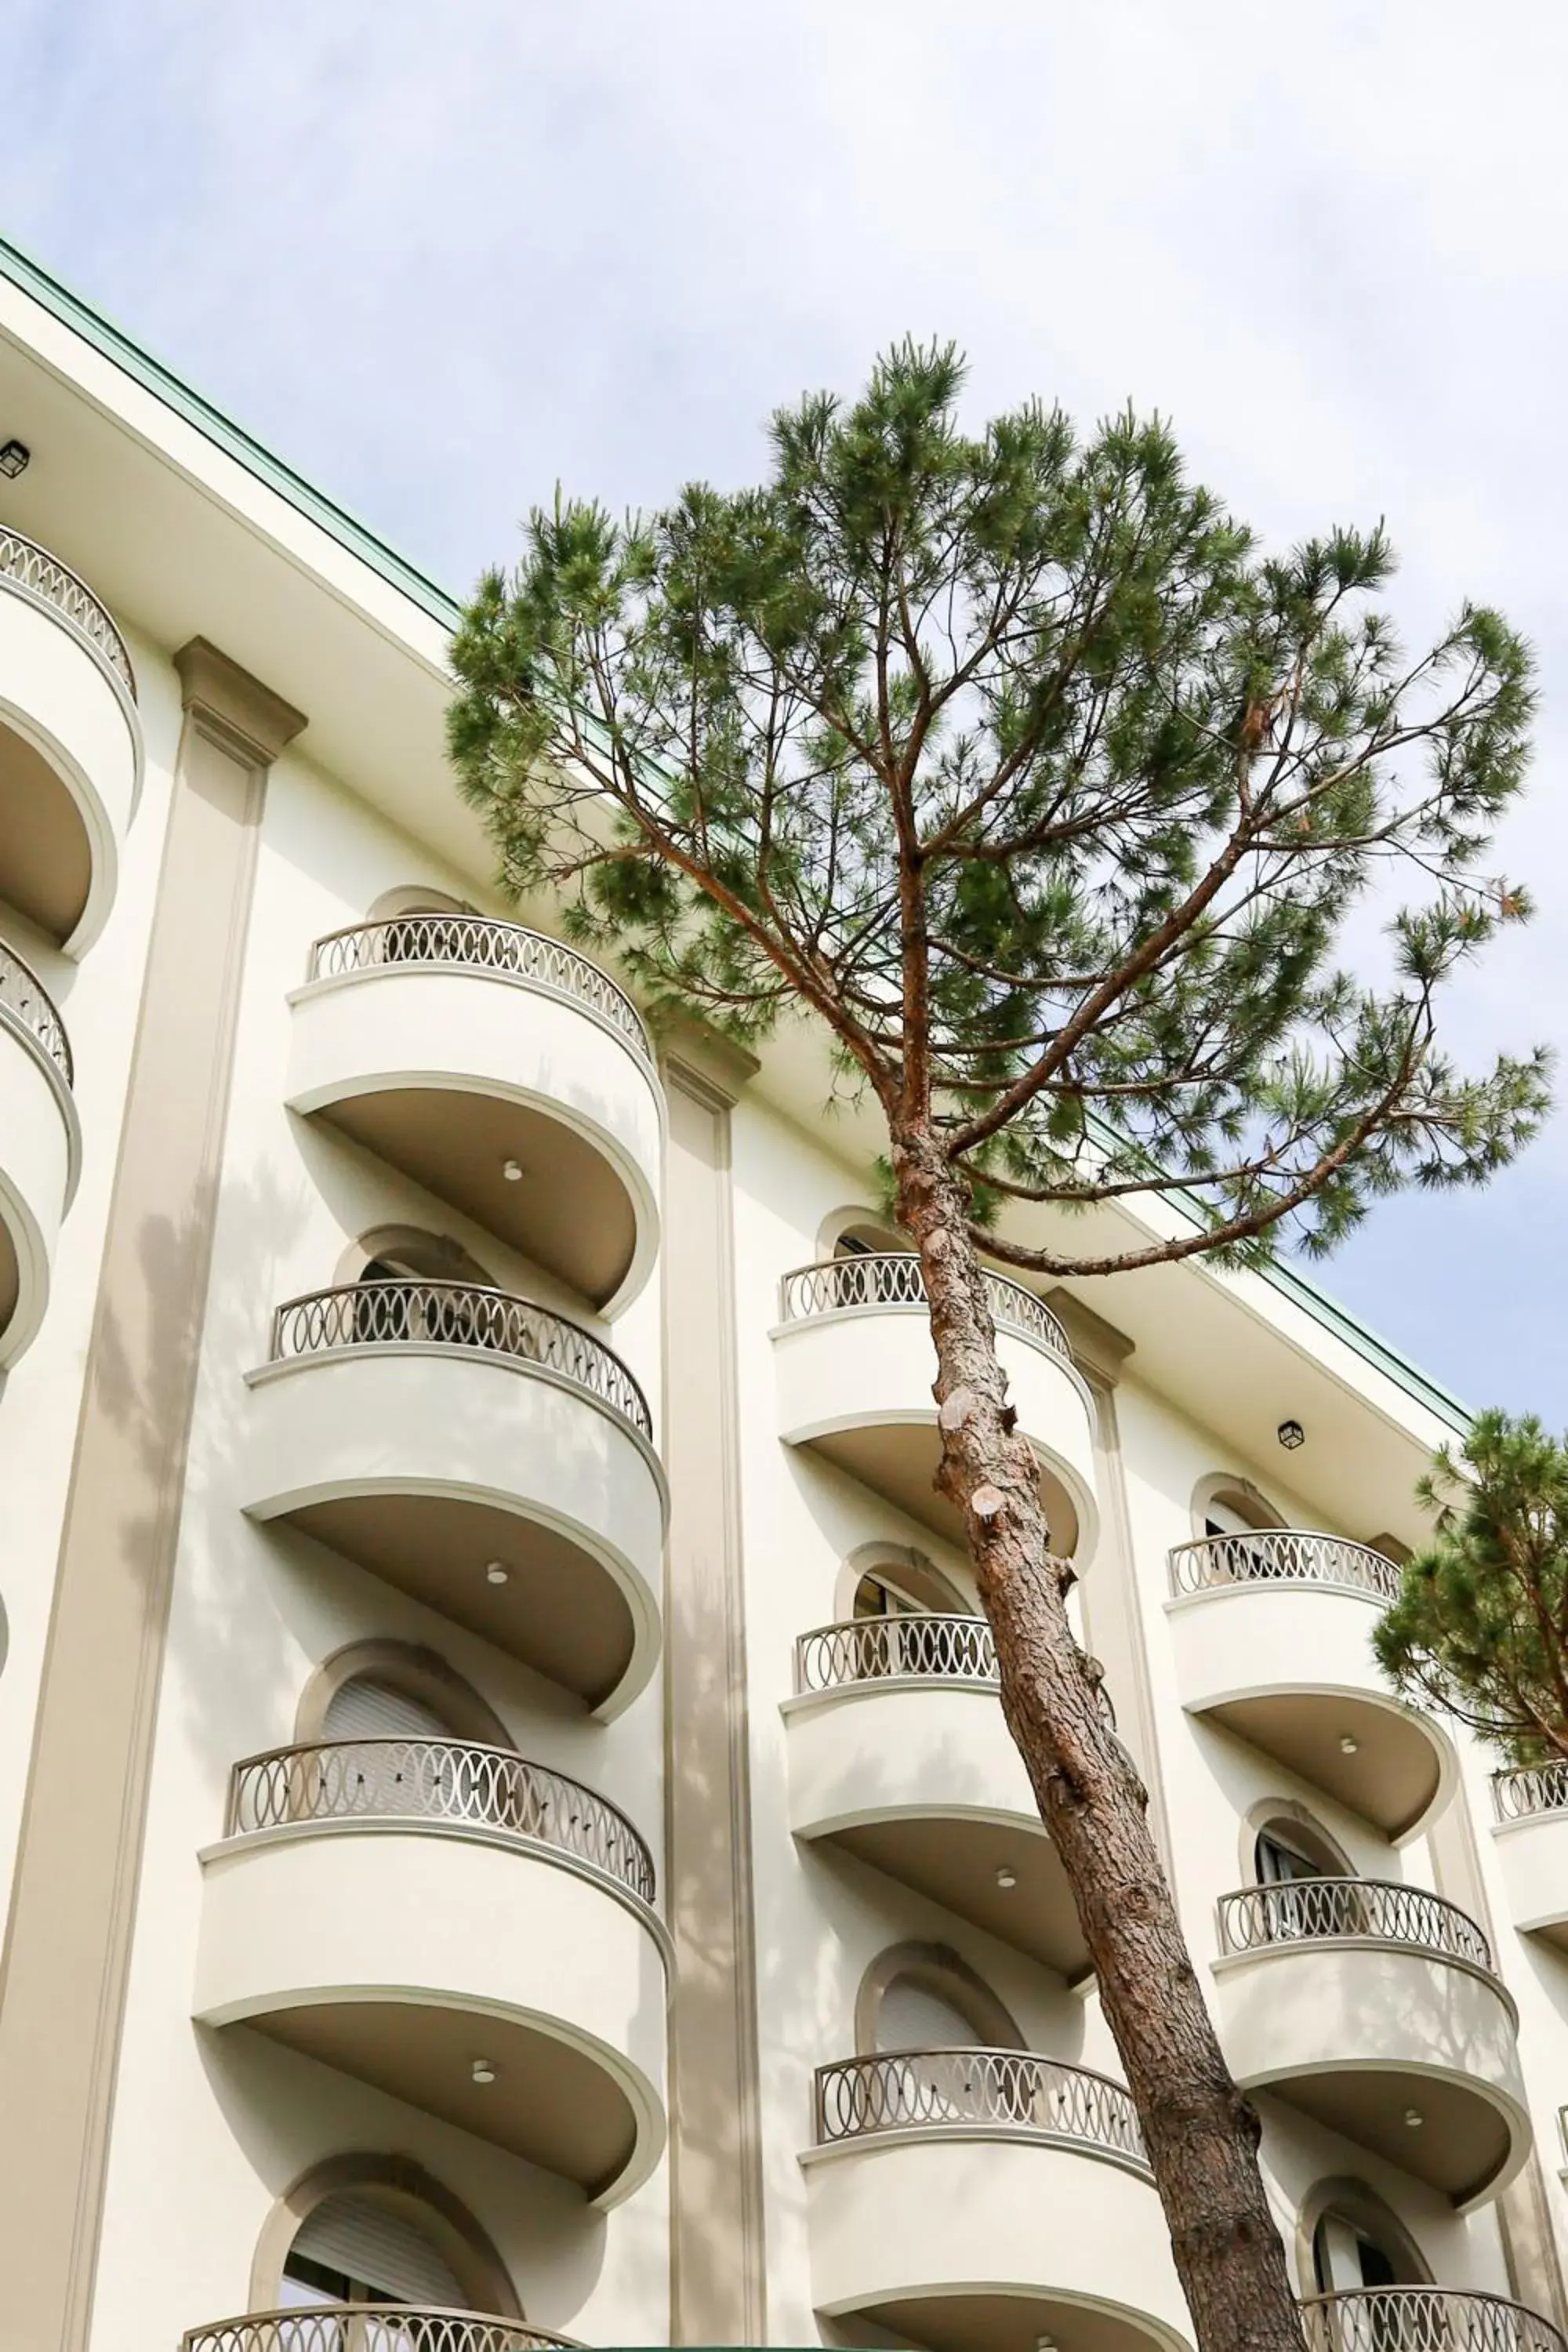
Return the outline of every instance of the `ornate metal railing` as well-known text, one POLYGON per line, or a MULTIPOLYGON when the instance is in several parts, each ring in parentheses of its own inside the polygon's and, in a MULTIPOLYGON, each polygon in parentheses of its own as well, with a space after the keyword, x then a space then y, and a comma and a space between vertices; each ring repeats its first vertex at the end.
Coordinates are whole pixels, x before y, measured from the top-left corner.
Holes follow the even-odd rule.
POLYGON ((1382 1940, 1411 1945, 1492 1972, 1491 1949, 1480 1927, 1456 1906, 1423 1889, 1393 1882, 1349 1877, 1303 1878, 1243 1889, 1220 1898, 1219 1913, 1222 1950, 1239 1954, 1300 1941, 1349 1938, 1382 1940))
MULTIPOLYGON (((782 1320, 797 1320, 844 1309, 868 1307, 925 1307, 927 1297, 922 1266, 913 1253, 858 1253, 793 1270, 782 1278, 782 1320)), ((1070 1360, 1070 1348, 1064 1328, 1047 1306, 1022 1286, 988 1270, 982 1276, 994 1323, 1018 1333, 1070 1360)))
POLYGON ((73 1080, 72 1056, 64 1026, 53 1003, 28 964, 13 950, 0 944, 0 1006, 43 1050, 69 1087, 73 1080))
POLYGON ((637 1380, 615 1354, 584 1328, 548 1309, 502 1292, 474 1285, 438 1281, 367 1280, 296 1297, 275 1311, 271 1349, 273 1361, 366 1345, 437 1344, 491 1353, 552 1370, 612 1407, 651 1442, 653 1421, 637 1380))
POLYGON ((871 1680, 907 1676, 997 1684, 998 1669, 992 1629, 984 1618, 952 1614, 909 1614, 865 1619, 818 1627, 798 1637, 795 1651, 795 1687, 800 1694, 871 1680))
POLYGON ((1499 1821, 1510 1821, 1568 1809, 1568 1761, 1554 1760, 1541 1766, 1510 1769, 1495 1773, 1492 1781, 1494 1807, 1499 1821))
POLYGON ((634 1004, 605 972, 563 941, 502 919, 456 913, 413 913, 343 929, 317 940, 310 950, 308 978, 312 981, 393 964, 435 962, 510 975, 590 1006, 627 1039, 641 1056, 651 1063, 654 1056, 646 1028, 634 1004))
MULTIPOLYGON (((932 1612, 852 1620, 815 1629, 798 1637, 795 1648, 795 1689, 801 1695, 866 1682, 904 1677, 1000 1685, 994 1642, 989 1623, 982 1617, 932 1612)), ((1115 1710, 1102 1678, 1096 1681, 1097 1697, 1108 1722, 1115 1728, 1115 1710)), ((1103 1675, 1097 1661, 1089 1661, 1094 1676, 1103 1675)))
POLYGON ((1553 2324, 1528 2308, 1494 2294, 1420 2285, 1368 2288, 1309 2299, 1301 2306, 1308 2352, 1568 2352, 1563 2336, 1553 2324))
POLYGON ((503 1748, 455 1740, 393 1737, 286 1747, 243 1760, 233 1768, 226 1834, 235 1836, 314 1821, 390 1819, 456 1822, 500 1830, 553 1847, 595 1864, 647 1904, 655 1899, 652 1857, 641 1836, 615 1807, 582 1784, 503 1748))
POLYGON ((1267 1529, 1207 1538, 1173 1548, 1168 1556, 1173 1593, 1180 1595, 1226 1585, 1275 1582, 1348 1587, 1389 1602, 1398 1597, 1402 1571, 1393 1561, 1363 1544, 1321 1533, 1289 1528, 1267 1529))
POLYGON ((9 527, 0 527, 0 578, 9 579, 48 605, 82 635, 121 679, 133 701, 136 694, 135 679, 129 656, 118 629, 101 603, 76 573, 31 539, 9 527))
POLYGON ((544 2333, 523 2323, 488 2315, 420 2307, 335 2305, 304 2310, 256 2313, 187 2330, 180 2352, 576 2352, 576 2339, 544 2333))
POLYGON ((1110 2150, 1142 2166, 1148 2164, 1131 2093, 1102 2075, 1017 2050, 962 2048, 887 2053, 860 2057, 820 2067, 816 2074, 816 2116, 817 2142, 823 2145, 907 2128, 1009 2126, 1110 2150))

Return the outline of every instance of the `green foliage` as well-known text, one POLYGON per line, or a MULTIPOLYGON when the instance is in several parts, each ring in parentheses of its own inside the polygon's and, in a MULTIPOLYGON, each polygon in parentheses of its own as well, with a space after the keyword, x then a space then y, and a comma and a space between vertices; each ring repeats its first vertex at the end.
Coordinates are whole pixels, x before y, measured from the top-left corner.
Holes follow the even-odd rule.
POLYGON ((1551 1437, 1538 1420, 1493 1411, 1478 1415, 1457 1457, 1446 1447, 1418 1491, 1436 1517, 1435 1538, 1405 1567, 1401 1593, 1373 1633, 1379 1660, 1400 1691, 1454 1715, 1488 1737, 1517 1765, 1568 1757, 1568 1446, 1551 1437))
POLYGON ((451 745, 462 787, 487 819, 513 892, 563 895, 574 937, 614 951, 642 992, 752 1042, 803 1003, 829 1034, 839 1070, 875 1092, 893 1134, 934 1131, 967 1185, 991 1253, 1041 1272, 1102 1271, 1200 1250, 1264 1253, 1286 1222, 1309 1249, 1330 1248, 1383 1192, 1485 1180, 1533 1132, 1546 1103, 1546 1056, 1536 1050, 1466 1076, 1437 1048, 1434 1006, 1444 982, 1528 901, 1483 870, 1493 826, 1521 786, 1532 708, 1530 655, 1497 613, 1467 605, 1434 646, 1406 656, 1378 599, 1394 570, 1384 533, 1342 530, 1272 557, 1186 473, 1167 425, 1123 414, 1080 440, 1065 415, 1032 401, 972 436, 959 422, 963 364, 951 347, 889 352, 854 404, 816 394, 774 418, 767 480, 731 494, 696 484, 662 513, 620 520, 579 500, 532 514, 517 571, 483 579, 456 639, 451 745), (1145 1243, 1124 1227, 1021 1226, 1018 1202, 1075 1211, 1149 1191, 1153 1179, 1196 1220, 1173 1241, 1145 1243), (1350 969, 1340 935, 1361 901, 1383 911, 1380 981, 1350 969))

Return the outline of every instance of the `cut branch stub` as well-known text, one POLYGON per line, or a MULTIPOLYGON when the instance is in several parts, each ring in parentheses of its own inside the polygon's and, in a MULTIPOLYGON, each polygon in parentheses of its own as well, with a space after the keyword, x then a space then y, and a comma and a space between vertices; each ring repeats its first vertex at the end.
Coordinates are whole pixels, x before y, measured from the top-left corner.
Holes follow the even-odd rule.
POLYGON ((1005 1507, 1005 1498, 999 1487, 986 1482, 975 1489, 971 1501, 971 1507, 974 1515, 983 1521, 989 1521, 998 1517, 1005 1507))
POLYGON ((939 1411, 939 1424, 943 1433, 951 1433, 963 1427, 974 1412, 976 1400, 972 1391, 963 1385, 952 1391, 942 1402, 939 1411))

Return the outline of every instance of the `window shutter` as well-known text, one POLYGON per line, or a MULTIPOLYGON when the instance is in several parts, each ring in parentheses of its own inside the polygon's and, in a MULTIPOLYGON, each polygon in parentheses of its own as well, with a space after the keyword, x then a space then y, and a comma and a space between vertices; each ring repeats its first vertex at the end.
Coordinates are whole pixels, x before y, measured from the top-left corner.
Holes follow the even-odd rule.
POLYGON ((345 2191, 327 2198, 308 2216, 295 2238, 291 2252, 350 2277, 362 2286, 409 2305, 464 2307, 467 2300, 457 2279, 441 2256, 411 2221, 366 2192, 345 2191))
POLYGON ((323 1723, 322 1738, 331 1741, 385 1738, 452 1738, 451 1727, 434 1710, 397 1686, 364 1676, 352 1678, 337 1690, 329 1703, 323 1723))

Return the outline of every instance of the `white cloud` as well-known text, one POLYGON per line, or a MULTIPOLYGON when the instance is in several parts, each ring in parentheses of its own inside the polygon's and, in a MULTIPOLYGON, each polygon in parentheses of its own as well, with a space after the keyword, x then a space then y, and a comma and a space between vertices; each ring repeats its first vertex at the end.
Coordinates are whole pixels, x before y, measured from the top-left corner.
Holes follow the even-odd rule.
MULTIPOLYGON (((7 230, 329 489, 456 587, 510 544, 515 519, 558 478, 616 500, 657 500, 690 472, 735 480, 755 468, 765 413, 810 382, 854 385, 877 346, 900 331, 955 334, 971 351, 977 406, 1041 390, 1087 417, 1131 398, 1171 414, 1195 466, 1270 535, 1386 513, 1406 562, 1399 599, 1412 630, 1436 625, 1463 592, 1500 601, 1540 647, 1547 701, 1534 798, 1510 832, 1508 859, 1536 881, 1544 913, 1468 987, 1454 1029, 1464 1047, 1568 1029, 1559 978, 1568 930, 1560 786, 1565 627, 1558 419, 1568 344, 1562 290, 1568 181, 1558 167, 1568 18, 1517 0, 1477 16, 1458 0, 1405 8, 1327 0, 1307 14, 1237 0, 786 0, 768 9, 710 0, 570 7, 562 0, 278 0, 266 11, 216 10, 200 0, 18 0, 8 15, 7 137, 0 155, 0 205, 7 230)), ((1558 1129, 1483 1200, 1385 1207, 1334 1272, 1341 1289, 1468 1394, 1534 1400, 1568 1419, 1568 1360, 1544 1365, 1522 1341, 1568 1287, 1552 1249, 1567 1150, 1558 1129), (1472 1296, 1454 1269, 1485 1260, 1472 1296)))

